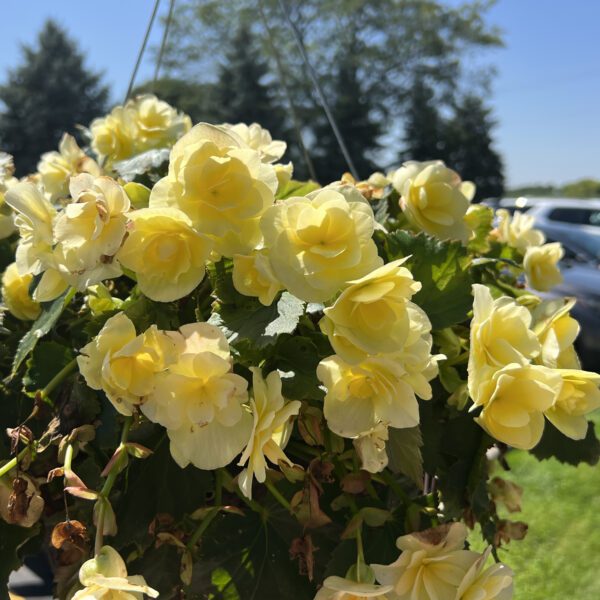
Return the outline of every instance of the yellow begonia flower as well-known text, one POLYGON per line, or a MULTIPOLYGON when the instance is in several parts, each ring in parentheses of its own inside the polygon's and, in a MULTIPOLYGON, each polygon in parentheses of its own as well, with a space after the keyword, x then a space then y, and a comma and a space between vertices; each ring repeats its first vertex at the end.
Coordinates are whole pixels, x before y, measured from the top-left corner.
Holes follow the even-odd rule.
POLYGON ((154 598, 158 598, 159 592, 148 586, 143 576, 128 576, 126 565, 120 555, 111 546, 103 546, 95 557, 85 562, 81 567, 79 573, 79 579, 84 588, 76 592, 73 596, 73 600, 142 600, 144 594, 154 598))
POLYGON ((57 246, 54 250, 58 269, 69 284, 81 291, 87 287, 103 280, 120 276, 122 271, 114 256, 122 243, 126 232, 127 212, 130 208, 130 201, 122 187, 109 177, 101 177, 95 178, 88 174, 80 174, 70 180, 70 192, 74 202, 66 205, 57 218, 54 229, 54 235, 57 246))
POLYGON ((455 596, 455 600, 511 600, 513 597, 513 573, 511 569, 502 563, 497 563, 485 568, 492 548, 488 547, 478 560, 470 567, 462 581, 455 596))
POLYGON ((19 183, 13 175, 14 171, 14 164, 12 156, 4 152, 0 152, 0 240, 8 237, 14 233, 16 229, 11 208, 5 201, 5 195, 8 189, 19 183))
POLYGON ((552 407, 561 389, 562 379, 558 371, 537 365, 524 365, 512 363, 495 372, 492 377, 480 386, 479 403, 485 407, 476 421, 494 438, 516 448, 528 450, 532 448, 540 441, 544 427, 544 412, 552 407))
POLYGON ((270 132, 256 123, 248 125, 244 123, 239 123, 234 125, 228 124, 223 124, 219 126, 227 131, 231 131, 237 135, 247 146, 259 152, 262 161, 266 163, 273 163, 280 159, 286 151, 287 145, 284 141, 277 140, 273 140, 270 132))
POLYGON ((133 271, 136 275, 139 288, 143 294, 155 301, 166 302, 177 300, 192 292, 205 276, 205 266, 210 254, 212 245, 208 239, 194 230, 189 217, 175 208, 149 209, 135 211, 129 214, 130 223, 128 236, 116 256, 116 260, 124 267, 133 271))
POLYGON ((338 356, 330 356, 319 363, 316 374, 327 390, 324 402, 324 413, 329 429, 342 437, 353 438, 370 431, 380 423, 399 428, 413 427, 419 424, 419 411, 417 399, 411 386, 403 380, 404 370, 401 363, 387 356, 370 357, 355 365, 351 365, 345 362, 338 356))
POLYGON ((104 391, 111 402, 121 414, 131 415, 134 407, 142 402, 153 391, 156 374, 166 369, 176 358, 176 347, 174 341, 166 334, 157 330, 155 324, 142 334, 136 335, 135 327, 128 317, 121 312, 107 320, 105 324, 96 337, 82 349, 77 360, 80 371, 90 388, 104 391))
POLYGON ((559 261, 564 257, 564 251, 562 246, 559 242, 555 242, 536 247, 530 247, 526 249, 523 264, 528 285, 538 291, 548 291, 563 281, 563 278, 558 265, 559 261))
POLYGON ((372 210, 365 202, 348 202, 341 193, 332 189, 322 189, 311 198, 295 197, 277 203, 266 212, 261 222, 261 226, 265 239, 265 246, 269 248, 271 262, 276 276, 292 294, 307 302, 321 302, 330 299, 348 282, 367 273, 383 263, 373 242, 374 220, 372 210))
POLYGON ((2 287, 1 292, 3 301, 10 313, 17 318, 21 320, 35 320, 41 312, 41 308, 39 304, 32 299, 29 293, 29 289, 33 278, 31 274, 20 275, 16 263, 11 263, 5 270, 2 276, 2 287))
POLYGON ((259 153, 244 146, 238 138, 218 128, 205 124, 198 124, 176 143, 171 152, 168 175, 157 183, 151 191, 149 207, 177 207, 189 216, 195 229, 213 239, 217 253, 230 258, 236 253, 245 254, 257 247, 261 241, 259 218, 273 202, 278 183, 274 167, 261 162, 259 153))
POLYGON ((16 212, 15 223, 21 237, 16 252, 16 262, 20 275, 31 273, 35 275, 41 273, 47 268, 48 262, 52 260, 52 249, 54 241, 53 230, 53 225, 56 214, 56 210, 44 196, 40 190, 34 183, 24 182, 15 185, 6 192, 5 199, 6 203, 16 212))
POLYGON ((278 182, 277 192, 283 191, 290 181, 292 177, 293 173, 293 162, 289 162, 285 164, 278 163, 273 165, 274 166, 276 175, 278 182))
POLYGON ((334 576, 330 576, 325 579, 321 588, 317 593, 314 600, 366 600, 371 598, 375 598, 381 600, 391 600, 393 597, 386 594, 392 590, 392 586, 385 586, 374 584, 356 582, 350 579, 334 576))
POLYGON ((282 395, 282 387, 280 375, 276 371, 272 372, 264 380, 259 368, 252 368, 253 380, 252 396, 250 402, 253 415, 253 428, 250 438, 238 464, 240 466, 247 465, 238 477, 239 486, 246 497, 252 498, 252 482, 254 478, 262 484, 266 478, 267 459, 276 466, 280 460, 292 464, 283 451, 291 433, 291 420, 293 416, 298 414, 302 403, 298 401, 286 402, 282 395))
POLYGON ((47 152, 42 155, 37 167, 45 192, 49 194, 51 202, 69 195, 69 181, 71 177, 81 173, 88 173, 96 177, 101 175, 101 168, 93 159, 85 154, 78 145, 74 137, 65 133, 60 141, 58 151, 47 152))
POLYGON ((404 213, 412 225, 441 240, 453 239, 465 242, 469 239, 470 231, 464 220, 468 208, 475 191, 474 185, 470 182, 462 182, 458 174, 445 166, 442 161, 429 161, 425 162, 409 161, 392 175, 392 184, 401 196, 400 204, 404 213))
POLYGON ((545 413, 549 421, 567 437, 577 440, 585 438, 588 427, 586 415, 600 407, 600 391, 598 387, 600 383, 600 375, 592 372, 570 369, 561 369, 557 371, 562 378, 562 387, 554 403, 545 413))
POLYGON ((154 389, 142 406, 142 411, 149 419, 166 427, 170 442, 171 455, 182 468, 191 463, 199 468, 209 470, 220 468, 230 463, 242 450, 250 438, 253 424, 252 414, 242 405, 248 401, 247 383, 245 379, 232 372, 232 361, 227 340, 218 328, 206 323, 191 323, 170 334, 177 346, 179 354, 177 359, 167 370, 156 377, 154 389))
POLYGON ((91 147, 100 159, 105 159, 109 162, 122 160, 134 155, 135 140, 138 132, 135 116, 131 110, 122 106, 117 106, 105 117, 96 119, 89 125, 92 138, 91 147))
POLYGON ((178 111, 166 102, 159 100, 155 95, 147 94, 135 98, 127 102, 126 109, 131 110, 137 129, 137 133, 135 141, 136 151, 140 153, 152 148, 170 147, 181 137, 190 130, 192 125, 190 117, 178 111))
POLYGON ((517 304, 513 298, 504 297, 494 300, 488 288, 483 285, 475 284, 473 288, 474 300, 470 336, 470 350, 468 368, 468 384, 470 396, 476 404, 482 404, 480 386, 488 382, 495 371, 511 363, 525 364, 540 353, 541 346, 534 332, 530 329, 532 317, 528 309, 517 304))
POLYGON ((237 254, 233 256, 233 269, 232 278, 235 289, 241 294, 246 296, 257 297, 261 303, 266 306, 270 306, 279 292, 284 288, 274 274, 269 258, 269 254, 267 250, 259 250, 250 255, 246 256, 237 254))
POLYGON ((380 423, 370 431, 363 434, 357 437, 353 440, 353 444, 361 462, 362 469, 371 473, 377 473, 382 471, 388 464, 388 454, 386 450, 386 443, 389 438, 388 428, 385 424, 380 423))
POLYGON ((530 247, 540 246, 546 241, 543 232, 534 228, 534 217, 517 211, 511 216, 507 210, 503 209, 496 210, 496 215, 499 221, 494 233, 495 237, 500 241, 505 243, 523 253, 530 247))
POLYGON ((413 279, 409 270, 401 265, 408 259, 403 258, 381 266, 360 279, 349 281, 350 285, 345 289, 332 306, 324 310, 324 316, 320 323, 321 329, 328 337, 336 353, 349 363, 359 362, 367 354, 389 353, 401 350, 406 344, 416 340, 420 333, 411 332, 411 317, 409 300, 421 288, 421 284, 413 279))
POLYGON ((402 552, 397 560, 389 565, 370 565, 379 583, 392 586, 390 597, 396 600, 455 600, 456 593, 466 573, 480 555, 463 549, 467 533, 466 525, 459 523, 453 523, 417 533, 399 537, 396 544, 402 552))
POLYGON ((575 304, 575 300, 570 300, 555 311, 555 301, 544 302, 534 310, 534 315, 543 315, 548 311, 554 311, 550 315, 546 315, 534 328, 541 343, 541 350, 538 360, 546 367, 568 369, 580 369, 580 363, 573 345, 580 331, 580 326, 576 319, 570 316, 569 311, 575 304))

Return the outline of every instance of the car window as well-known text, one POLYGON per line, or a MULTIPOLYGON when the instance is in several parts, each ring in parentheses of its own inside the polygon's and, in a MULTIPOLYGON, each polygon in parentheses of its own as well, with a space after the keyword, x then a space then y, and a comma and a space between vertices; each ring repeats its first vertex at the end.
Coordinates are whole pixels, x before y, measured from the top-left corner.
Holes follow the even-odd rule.
POLYGON ((550 220, 576 224, 600 226, 600 210, 581 208, 575 208, 561 207, 550 210, 548 217, 550 220))

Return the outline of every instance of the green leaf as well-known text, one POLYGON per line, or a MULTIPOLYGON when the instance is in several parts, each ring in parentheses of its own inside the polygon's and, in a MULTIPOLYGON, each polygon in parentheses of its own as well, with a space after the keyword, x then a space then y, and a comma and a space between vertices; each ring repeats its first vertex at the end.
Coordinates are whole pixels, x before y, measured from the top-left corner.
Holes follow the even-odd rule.
POLYGON ((39 524, 29 528, 25 528, 15 525, 9 525, 0 518, 0 600, 9 600, 8 589, 7 591, 8 578, 12 571, 18 569, 22 564, 22 559, 19 555, 19 549, 30 539, 37 535, 39 531, 39 524))
POLYGON ((31 328, 23 337, 19 343, 14 359, 13 363, 11 376, 14 376, 22 363, 34 349, 39 339, 48 333, 57 322, 65 307, 68 305, 74 294, 74 290, 67 290, 60 296, 51 302, 42 304, 42 312, 31 328))
POLYGON ((284 189, 277 194, 277 199, 285 199, 293 197, 305 196, 311 192, 316 190, 321 187, 318 183, 311 181, 304 182, 291 179, 284 189))
POLYGON ((37 345, 27 363, 28 367, 23 382, 26 390, 32 392, 44 388, 47 383, 64 367, 73 359, 73 350, 53 341, 44 341, 37 345))
POLYGON ((410 428, 402 429, 389 428, 389 439, 387 443, 387 449, 389 462, 388 465, 391 471, 395 473, 402 473, 408 477, 421 489, 423 482, 423 461, 421 453, 421 448, 423 444, 420 428, 419 426, 410 428))
POLYGON ((416 236, 406 231, 396 231, 386 237, 386 247, 389 261, 412 255, 406 264, 416 280, 421 282, 423 288, 413 298, 414 302, 420 306, 428 315, 434 329, 448 327, 465 321, 472 306, 473 299, 471 293, 473 281, 469 268, 470 258, 466 249, 458 241, 444 242, 437 240, 422 233, 416 236))
POLYGON ((123 188, 130 200, 134 208, 137 209, 148 207, 150 193, 151 189, 140 183, 130 182, 125 184, 123 188))
POLYGON ((234 344, 237 339, 247 339, 260 348, 275 343, 277 336, 282 334, 291 333, 295 330, 304 311, 304 302, 284 291, 278 302, 267 307, 262 305, 256 298, 244 298, 235 304, 222 304, 218 305, 208 322, 218 326, 222 329, 230 342, 234 344))
POLYGON ((550 423, 546 421, 544 432, 541 440, 535 448, 530 451, 538 460, 543 460, 551 458, 556 458, 559 462, 570 464, 575 466, 583 462, 592 465, 598 464, 600 457, 600 442, 596 436, 594 423, 589 422, 586 437, 581 440, 573 440, 565 436, 550 423))
POLYGON ((472 226, 474 234, 473 238, 468 243, 468 249, 473 252, 484 253, 490 249, 489 235, 493 227, 494 211, 491 207, 481 204, 477 205, 472 205, 467 216, 468 224, 472 226))

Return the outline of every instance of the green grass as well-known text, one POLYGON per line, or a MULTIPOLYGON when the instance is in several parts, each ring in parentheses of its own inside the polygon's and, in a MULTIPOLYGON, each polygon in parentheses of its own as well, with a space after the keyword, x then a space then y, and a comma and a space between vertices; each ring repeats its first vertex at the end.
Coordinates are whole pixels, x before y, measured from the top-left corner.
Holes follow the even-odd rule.
MULTIPOLYGON (((505 516, 513 520, 525 521, 530 527, 524 540, 511 542, 500 551, 500 558, 515 571, 515 600, 587 600, 600 599, 600 465, 593 467, 584 464, 577 467, 562 464, 553 459, 540 462, 528 453, 513 451, 507 456, 512 471, 497 474, 518 484, 524 489, 521 512, 505 516)), ((597 430, 599 419, 595 419, 597 430)))

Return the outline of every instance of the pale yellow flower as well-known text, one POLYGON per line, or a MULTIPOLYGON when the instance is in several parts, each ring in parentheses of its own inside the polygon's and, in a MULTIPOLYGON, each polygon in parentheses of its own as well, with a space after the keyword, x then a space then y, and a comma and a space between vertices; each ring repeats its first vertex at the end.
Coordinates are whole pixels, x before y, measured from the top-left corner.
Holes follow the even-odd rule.
POLYGON ((101 170, 97 163, 79 147, 74 137, 65 133, 60 141, 58 151, 47 152, 42 155, 37 167, 45 192, 49 194, 51 202, 69 195, 69 181, 71 177, 81 173, 88 173, 96 177, 101 175, 101 170))
POLYGON ((242 450, 250 438, 253 425, 252 414, 243 406, 248 400, 247 383, 245 379, 232 372, 232 361, 227 340, 218 328, 206 323, 193 323, 180 327, 179 331, 170 334, 177 345, 179 354, 177 359, 167 370, 156 377, 154 389, 142 406, 142 411, 150 420, 166 427, 170 442, 171 455, 182 468, 191 463, 199 468, 209 470, 220 468, 230 463, 242 450))
POLYGON ((147 585, 145 579, 141 576, 128 576, 126 565, 122 558, 112 547, 103 546, 95 557, 85 562, 79 570, 79 579, 84 588, 76 592, 73 596, 73 600, 142 600, 145 594, 156 599, 160 593, 147 585))
POLYGON ((512 363, 495 372, 492 377, 480 386, 478 403, 484 406, 483 412, 475 419, 493 438, 516 448, 528 450, 532 448, 540 441, 544 427, 544 412, 552 407, 561 389, 562 383, 560 372, 538 365, 524 365, 512 363))
POLYGON ((476 553, 463 549, 467 534, 466 526, 461 523, 452 523, 421 532, 399 537, 396 544, 402 552, 397 560, 389 565, 371 565, 379 584, 393 586, 389 597, 398 600, 455 600, 456 593, 468 570, 480 556, 476 553))
POLYGON ((291 161, 285 164, 279 163, 273 165, 275 169, 276 176, 278 181, 277 193, 278 193, 285 189, 288 184, 291 180, 293 173, 293 164, 291 161))
POLYGON ((538 358, 541 364, 551 368, 572 369, 580 369, 580 363, 574 347, 574 343, 580 332, 580 326, 576 319, 570 316, 569 312, 575 304, 575 299, 564 302, 560 301, 557 309, 557 301, 549 301, 543 302, 535 309, 533 314, 537 321, 534 328, 541 344, 541 351, 538 358))
POLYGON ((351 365, 334 355, 321 361, 317 369, 317 376, 327 390, 324 402, 324 413, 329 429, 342 437, 353 438, 368 432, 381 423, 398 428, 415 427, 419 422, 419 411, 417 399, 411 386, 403 380, 404 370, 401 363, 385 356, 370 357, 355 365, 351 365))
POLYGON ((540 246, 546 241, 543 232, 534 228, 534 217, 530 215, 517 211, 511 216, 507 210, 503 209, 496 210, 496 215, 499 221, 494 233, 496 238, 523 253, 530 247, 540 246))
POLYGON ((44 271, 47 267, 48 261, 52 259, 52 248, 54 243, 53 230, 53 225, 56 214, 56 210, 44 196, 40 190, 34 183, 24 182, 15 185, 6 192, 5 199, 6 203, 16 212, 15 223, 21 237, 16 252, 16 263, 20 274, 31 273, 35 275, 44 271))
POLYGON ((483 553, 468 570, 460 585, 456 594, 455 600, 511 600, 513 597, 513 574, 512 570, 502 563, 496 563, 486 568, 486 564, 491 552, 491 546, 483 553))
POLYGON ((370 431, 363 434, 357 437, 353 440, 353 444, 361 462, 361 468, 366 471, 372 473, 377 473, 382 471, 388 464, 388 455, 386 449, 386 443, 389 438, 388 428, 385 424, 380 423, 370 431))
POLYGON ((600 407, 600 391, 598 387, 600 383, 600 375, 591 372, 574 369, 561 369, 557 371, 562 378, 562 387, 552 406, 546 410, 545 414, 549 421, 566 436, 576 440, 583 439, 586 435, 588 427, 586 416, 600 407))
POLYGON ((442 240, 454 239, 466 242, 470 236, 470 232, 464 220, 468 208, 475 191, 474 185, 470 182, 462 182, 458 174, 445 166, 442 161, 429 161, 425 162, 409 161, 392 175, 392 184, 401 196, 400 204, 404 213, 412 225, 442 240))
POLYGON ((273 202, 278 183, 273 166, 263 163, 258 152, 244 146, 240 139, 218 128, 205 124, 198 124, 175 144, 171 152, 168 175, 157 183, 152 190, 149 203, 150 207, 176 207, 188 215, 199 232, 207 235, 214 241, 216 252, 230 258, 236 253, 245 254, 257 247, 261 241, 259 218, 273 202))
POLYGON ((135 115, 130 109, 122 106, 117 106, 107 116, 93 120, 90 126, 92 139, 91 146, 100 159, 104 159, 108 162, 123 160, 135 154, 135 141, 138 131, 135 115))
POLYGON ((528 285, 534 289, 540 291, 548 291, 563 281, 563 278, 558 264, 564 255, 564 251, 560 242, 554 242, 535 247, 528 247, 525 252, 523 263, 526 275, 528 285))
POLYGON ((70 190, 73 202, 65 206, 57 218, 54 229, 54 236, 57 246, 54 251, 58 268, 65 279, 73 286, 82 291, 87 287, 103 280, 120 276, 122 271, 114 256, 122 243, 126 232, 127 212, 130 208, 130 201, 122 187, 109 177, 101 177, 95 178, 88 174, 80 174, 70 180, 70 190))
POLYGON ((233 256, 233 271, 232 275, 234 288, 241 294, 246 296, 257 297, 261 303, 266 306, 270 306, 277 295, 283 288, 273 272, 269 258, 269 252, 263 249, 246 256, 237 254, 233 256))
POLYGON ((336 576, 330 576, 325 579, 321 588, 317 593, 314 600, 365 600, 371 598, 377 598, 380 600, 391 600, 393 597, 386 594, 392 590, 392 586, 385 586, 374 584, 364 583, 360 583, 350 579, 336 576))
POLYGON ((136 150, 139 153, 153 148, 170 147, 181 137, 190 130, 192 125, 190 117, 178 111, 166 102, 159 100, 155 95, 146 94, 137 97, 127 102, 126 109, 131 110, 137 131, 135 142, 136 150))
POLYGON ((17 184, 18 180, 13 176, 14 170, 14 164, 12 156, 4 152, 0 152, 0 240, 8 237, 14 233, 16 229, 11 208, 5 201, 5 195, 8 189, 17 184))
POLYGON ((301 402, 297 401, 286 402, 282 395, 282 386, 280 377, 277 371, 272 371, 264 380, 259 368, 252 368, 253 380, 252 396, 250 400, 254 422, 251 436, 238 464, 240 466, 247 465, 240 474, 238 478, 239 486, 246 497, 252 498, 252 482, 254 478, 262 484, 266 478, 267 460, 276 466, 280 460, 292 464, 285 454, 284 449, 291 433, 291 418, 299 413, 301 402))
POLYGON ((174 208, 147 208, 129 213, 130 224, 128 236, 116 256, 116 260, 124 267, 133 271, 136 275, 139 288, 150 299, 163 302, 173 301, 182 298, 195 289, 205 276, 205 266, 210 254, 212 245, 208 239, 195 231, 188 216, 174 208))
POLYGON ((470 349, 468 369, 468 383, 470 396, 476 404, 482 404, 480 386, 489 382, 493 372, 511 363, 526 364, 540 353, 541 347, 536 335, 531 329, 532 317, 528 309, 517 304, 513 298, 504 297, 494 300, 488 288, 483 285, 475 284, 473 288, 474 299, 472 319, 470 329, 470 349))
POLYGON ((341 193, 332 189, 322 189, 311 198, 295 197, 279 202, 267 211, 262 220, 261 225, 265 238, 265 245, 269 248, 271 261, 276 276, 291 293, 301 299, 310 302, 321 302, 330 299, 348 282, 367 273, 382 263, 373 240, 374 220, 371 208, 364 202, 348 202, 341 193))
POLYGON ((11 314, 17 318, 23 320, 35 320, 41 312, 41 308, 39 304, 32 299, 29 293, 29 289, 34 276, 30 274, 20 275, 17 268, 16 263, 11 263, 5 270, 2 276, 2 300, 11 314))
POLYGON ((144 401, 145 397, 153 391, 156 374, 166 369, 176 358, 175 342, 166 334, 157 330, 155 324, 141 335, 137 335, 133 324, 125 314, 121 312, 108 319, 96 337, 82 349, 77 360, 80 371, 89 387, 98 390, 102 389, 120 414, 131 415, 134 407, 144 401))
POLYGON ((401 265, 408 259, 403 258, 384 265, 374 270, 360 279, 349 281, 350 285, 345 289, 332 306, 324 310, 324 316, 320 323, 321 330, 327 335, 336 353, 349 363, 359 362, 366 354, 388 353, 402 350, 405 345, 414 341, 421 335, 411 331, 410 298, 421 288, 421 284, 414 280, 409 270, 401 265))
POLYGON ((220 126, 227 131, 231 131, 235 134, 249 147, 259 152, 262 161, 268 163, 274 163, 282 157, 286 150, 287 144, 283 141, 277 140, 273 140, 270 132, 256 123, 248 125, 244 123, 238 123, 233 125, 229 124, 224 124, 220 126))

